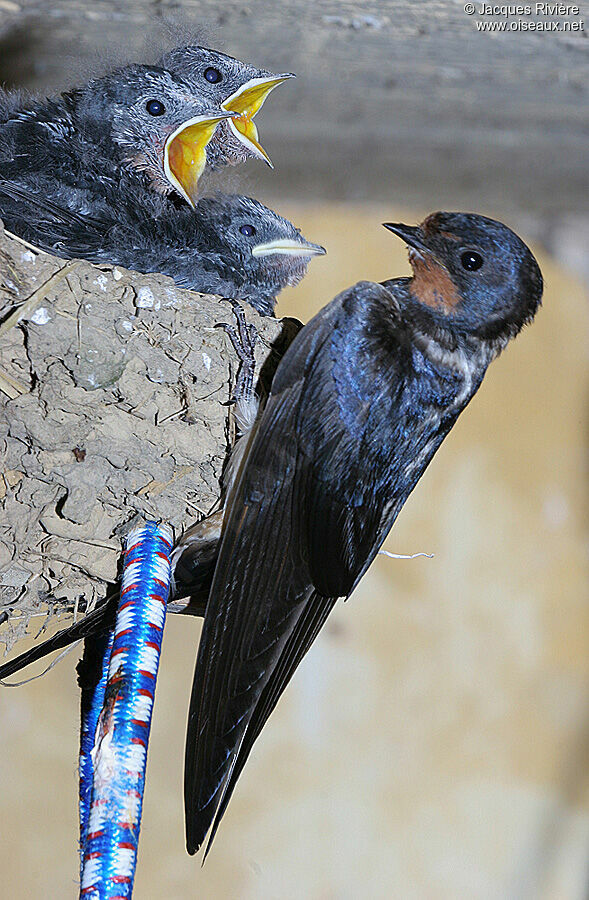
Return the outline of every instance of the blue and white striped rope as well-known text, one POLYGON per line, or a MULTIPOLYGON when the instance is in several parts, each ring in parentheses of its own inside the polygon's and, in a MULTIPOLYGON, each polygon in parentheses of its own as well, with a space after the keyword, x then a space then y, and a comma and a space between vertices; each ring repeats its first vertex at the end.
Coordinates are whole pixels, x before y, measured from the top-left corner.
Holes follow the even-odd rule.
POLYGON ((82 669, 78 668, 82 680, 80 749, 79 760, 79 809, 80 831, 80 863, 83 868, 87 826, 92 794, 94 767, 92 755, 95 743, 99 718, 103 707, 114 634, 114 629, 105 635, 95 636, 86 639, 84 657, 81 664, 82 669), (95 684, 87 684, 98 676, 95 684))
POLYGON ((86 900, 128 900, 132 894, 140 827, 149 734, 170 581, 170 554, 172 547, 172 532, 168 526, 150 522, 129 534, 127 540, 121 594, 102 708, 98 718, 91 758, 93 765, 92 796, 83 844, 82 878, 80 896, 86 900))

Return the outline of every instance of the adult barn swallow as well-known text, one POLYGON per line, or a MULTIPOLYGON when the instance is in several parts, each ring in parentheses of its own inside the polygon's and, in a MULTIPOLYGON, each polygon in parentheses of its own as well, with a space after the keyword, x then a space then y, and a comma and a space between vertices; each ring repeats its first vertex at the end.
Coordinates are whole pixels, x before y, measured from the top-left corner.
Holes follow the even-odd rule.
POLYGON ((235 114, 220 125, 207 148, 207 162, 213 169, 226 164, 236 165, 251 157, 257 157, 272 165, 268 155, 259 142, 257 127, 253 120, 272 90, 287 80, 296 77, 293 73, 274 74, 264 69, 257 68, 225 54, 196 45, 173 49, 161 58, 160 65, 185 81, 193 91, 206 95, 211 103, 235 114))
POLYGON ((140 197, 129 187, 106 191, 107 206, 95 216, 72 212, 38 196, 29 190, 0 178, 0 216, 9 230, 39 247, 64 258, 83 258, 92 262, 116 264, 143 273, 157 272, 171 276, 180 287, 247 301, 263 315, 273 316, 277 294, 287 285, 294 286, 305 276, 310 258, 326 253, 321 245, 307 241, 291 222, 252 198, 240 195, 219 195, 200 199, 193 209, 184 204, 179 208, 162 203, 159 197, 140 197))
MULTIPOLYGON (((304 328, 287 353, 274 379, 269 403, 257 427, 239 478, 229 493, 221 557, 217 565, 222 511, 204 522, 179 543, 175 556, 175 597, 192 597, 188 603, 175 600, 176 610, 202 615, 208 594, 207 621, 197 664, 189 722, 186 762, 187 845, 190 852, 197 850, 216 812, 213 837, 252 746, 285 687, 340 596, 348 597, 379 549, 404 502, 448 431, 480 385, 488 364, 535 314, 543 291, 540 271, 529 249, 505 226, 479 216, 437 213, 420 226, 386 225, 408 243, 414 276, 377 284, 362 282, 339 296, 304 328), (262 527, 269 550, 262 567, 255 560, 262 527), (229 639, 244 658, 222 655, 229 639), (208 754, 194 739, 200 721, 208 754), (213 744, 211 734, 227 730, 229 735, 213 744), (218 637, 220 650, 211 649, 211 634, 218 637), (215 755, 221 760, 218 773, 213 772, 215 755), (246 633, 242 638, 238 624, 245 619, 246 633), (209 594, 211 572, 216 578, 209 594), (223 605, 238 600, 238 608, 223 605), (208 662, 202 678, 203 656, 208 662)), ((112 628, 118 598, 113 597, 82 620, 0 668, 2 678, 72 641, 112 628)))
POLYGON ((278 366, 266 406, 257 421, 236 480, 227 498, 220 548, 207 605, 191 695, 185 763, 185 808, 188 853, 197 851, 212 823, 209 847, 255 739, 338 598, 348 598, 378 552, 406 500, 448 432, 479 387, 489 364, 537 311, 542 295, 542 276, 530 249, 507 227, 483 216, 460 213, 435 213, 418 226, 385 225, 407 243, 414 275, 377 284, 364 281, 341 293, 299 332, 278 366))

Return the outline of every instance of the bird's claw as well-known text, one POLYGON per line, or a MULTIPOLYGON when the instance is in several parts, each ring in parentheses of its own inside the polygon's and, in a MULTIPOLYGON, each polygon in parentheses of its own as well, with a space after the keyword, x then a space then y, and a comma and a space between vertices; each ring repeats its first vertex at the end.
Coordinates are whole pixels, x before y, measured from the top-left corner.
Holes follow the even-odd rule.
POLYGON ((234 403, 241 401, 248 401, 253 397, 254 391, 255 357, 255 347, 258 335, 255 325, 247 322, 243 308, 236 300, 229 299, 238 326, 227 323, 217 323, 215 327, 222 328, 228 336, 241 363, 232 399, 234 403))

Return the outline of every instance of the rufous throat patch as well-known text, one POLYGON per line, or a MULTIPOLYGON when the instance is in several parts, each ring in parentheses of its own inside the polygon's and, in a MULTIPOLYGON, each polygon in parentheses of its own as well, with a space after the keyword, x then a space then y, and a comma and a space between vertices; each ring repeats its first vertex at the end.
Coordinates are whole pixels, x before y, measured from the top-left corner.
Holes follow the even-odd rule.
POLYGON ((417 301, 433 309, 437 309, 446 314, 451 314, 459 304, 461 299, 460 294, 448 271, 431 256, 410 252, 409 256, 414 272, 413 278, 409 285, 409 290, 417 301))

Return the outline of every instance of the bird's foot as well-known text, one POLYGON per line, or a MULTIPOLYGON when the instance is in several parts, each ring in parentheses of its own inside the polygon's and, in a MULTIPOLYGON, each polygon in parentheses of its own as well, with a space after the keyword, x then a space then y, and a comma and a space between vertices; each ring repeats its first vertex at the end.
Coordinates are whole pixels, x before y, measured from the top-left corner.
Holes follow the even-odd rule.
POLYGON ((235 300, 227 300, 231 305, 237 322, 237 326, 226 323, 218 323, 217 327, 224 328, 241 363, 232 399, 236 403, 243 402, 248 403, 254 396, 255 356, 254 352, 258 335, 256 327, 252 324, 247 322, 243 308, 235 300))

